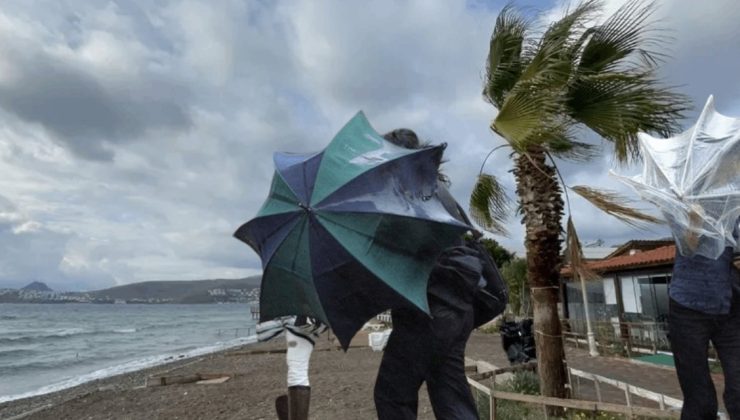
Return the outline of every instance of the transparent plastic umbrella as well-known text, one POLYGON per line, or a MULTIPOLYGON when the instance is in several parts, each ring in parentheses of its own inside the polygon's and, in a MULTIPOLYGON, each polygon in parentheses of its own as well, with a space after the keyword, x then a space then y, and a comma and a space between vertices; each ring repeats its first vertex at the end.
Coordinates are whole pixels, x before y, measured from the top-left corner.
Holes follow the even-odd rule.
POLYGON ((643 133, 639 133, 639 144, 643 160, 642 173, 631 178, 611 173, 631 187, 644 199, 657 206, 671 229, 680 253, 689 256, 697 254, 710 258, 717 258, 727 246, 737 246, 732 234, 737 225, 740 214, 740 119, 721 115, 715 110, 713 98, 711 95, 695 125, 677 136, 665 139, 655 138, 643 133))

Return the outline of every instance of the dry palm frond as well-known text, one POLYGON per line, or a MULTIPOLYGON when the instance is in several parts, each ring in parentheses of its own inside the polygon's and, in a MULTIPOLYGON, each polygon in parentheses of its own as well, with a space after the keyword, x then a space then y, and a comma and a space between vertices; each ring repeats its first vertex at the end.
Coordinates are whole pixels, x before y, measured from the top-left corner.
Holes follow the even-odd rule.
POLYGON ((567 221, 566 242, 566 258, 567 258, 574 276, 578 276, 586 280, 592 280, 597 279, 600 277, 588 267, 584 260, 581 244, 571 217, 569 216, 567 221))
POLYGON ((510 208, 510 200, 503 187, 494 176, 483 173, 479 175, 470 198, 470 214, 474 221, 487 231, 499 234, 503 236, 508 236, 508 231, 503 225, 508 216, 510 208))
POLYGON ((575 186, 569 188, 573 191, 601 210, 625 223, 635 227, 640 227, 645 223, 653 223, 658 224, 663 222, 660 219, 642 212, 634 208, 628 206, 632 201, 612 191, 604 190, 597 190, 593 188, 584 186, 575 186))

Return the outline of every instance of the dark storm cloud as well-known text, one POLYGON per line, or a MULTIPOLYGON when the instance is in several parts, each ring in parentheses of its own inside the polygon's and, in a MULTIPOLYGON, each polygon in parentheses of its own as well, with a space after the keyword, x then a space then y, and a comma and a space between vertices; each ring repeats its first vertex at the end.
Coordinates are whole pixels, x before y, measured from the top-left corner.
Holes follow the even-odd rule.
POLYGON ((78 156, 90 159, 107 160, 114 154, 105 144, 132 141, 139 138, 150 129, 186 129, 191 123, 186 109, 180 105, 178 96, 182 96, 183 90, 162 80, 135 80, 122 86, 108 86, 83 70, 69 65, 62 60, 36 53, 30 57, 15 57, 15 70, 20 76, 11 83, 0 84, 0 107, 28 122, 41 124, 78 156))

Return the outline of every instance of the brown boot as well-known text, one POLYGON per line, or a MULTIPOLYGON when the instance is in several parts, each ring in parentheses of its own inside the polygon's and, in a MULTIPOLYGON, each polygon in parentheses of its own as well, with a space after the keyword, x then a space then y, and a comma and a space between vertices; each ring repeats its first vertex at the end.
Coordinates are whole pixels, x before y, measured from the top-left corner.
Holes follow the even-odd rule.
POLYGON ((293 386, 288 388, 289 416, 289 420, 308 420, 310 397, 310 387, 306 386, 293 386))
POLYGON ((278 420, 289 420, 288 396, 284 394, 276 398, 275 402, 275 406, 278 418, 278 420))

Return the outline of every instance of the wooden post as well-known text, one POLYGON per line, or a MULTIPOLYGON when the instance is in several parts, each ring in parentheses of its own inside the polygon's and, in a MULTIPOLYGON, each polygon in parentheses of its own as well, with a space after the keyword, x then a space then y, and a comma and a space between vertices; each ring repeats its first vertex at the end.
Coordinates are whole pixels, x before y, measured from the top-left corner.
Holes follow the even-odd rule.
POLYGON ((567 361, 566 364, 566 370, 568 378, 569 398, 576 398, 575 391, 573 387, 572 377, 570 368, 567 364, 567 361))
POLYGON ((496 373, 494 369, 491 379, 491 386, 489 396, 489 402, 490 420, 496 420, 496 401, 493 390, 494 391, 496 383, 496 373))
POLYGON ((492 393, 490 394, 489 395, 489 408, 490 420, 495 420, 496 418, 496 409, 495 398, 492 393))
POLYGON ((597 400, 598 402, 602 402, 602 397, 601 395, 599 382, 597 378, 594 378, 595 392, 596 392, 597 400))
POLYGON ((628 407, 632 407, 631 401, 631 397, 629 389, 629 384, 625 383, 623 383, 625 386, 624 391, 625 389, 626 404, 628 407))

